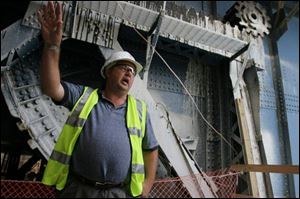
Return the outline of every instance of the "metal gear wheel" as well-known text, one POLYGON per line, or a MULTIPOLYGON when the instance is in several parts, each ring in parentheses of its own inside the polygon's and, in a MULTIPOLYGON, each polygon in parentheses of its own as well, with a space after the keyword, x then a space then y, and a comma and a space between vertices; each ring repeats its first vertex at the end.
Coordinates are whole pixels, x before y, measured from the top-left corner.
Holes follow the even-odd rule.
POLYGON ((234 8, 237 10, 235 16, 240 19, 240 20, 239 24, 245 29, 247 33, 251 33, 256 38, 259 34, 262 38, 265 34, 269 34, 269 29, 271 28, 271 24, 269 22, 271 17, 267 16, 266 11, 259 3, 251 1, 237 1, 234 8))

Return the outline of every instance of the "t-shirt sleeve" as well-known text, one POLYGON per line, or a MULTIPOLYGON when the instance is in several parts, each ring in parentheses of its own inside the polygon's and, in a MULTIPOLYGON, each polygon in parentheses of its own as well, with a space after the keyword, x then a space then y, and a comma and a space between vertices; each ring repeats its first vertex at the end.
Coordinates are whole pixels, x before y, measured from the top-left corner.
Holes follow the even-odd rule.
POLYGON ((158 143, 154 134, 150 118, 150 116, 147 111, 146 117, 146 121, 145 134, 142 143, 142 147, 144 151, 152 151, 158 149, 159 144, 158 143))
POLYGON ((72 110, 72 109, 80 97, 83 93, 84 89, 84 86, 67 82, 63 81, 61 81, 61 83, 64 89, 64 96, 62 100, 60 101, 54 101, 56 105, 60 105, 64 106, 70 110, 72 110))

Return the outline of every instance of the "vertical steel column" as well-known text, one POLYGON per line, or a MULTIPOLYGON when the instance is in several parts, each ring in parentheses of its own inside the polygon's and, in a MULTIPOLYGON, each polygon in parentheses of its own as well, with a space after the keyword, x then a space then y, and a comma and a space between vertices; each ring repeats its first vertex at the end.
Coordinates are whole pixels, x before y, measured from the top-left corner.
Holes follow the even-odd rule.
MULTIPOLYGON (((284 158, 282 164, 288 165, 292 165, 291 152, 291 148, 290 144, 288 124, 286 106, 284 92, 280 62, 278 51, 277 42, 272 39, 268 39, 269 45, 271 62, 272 66, 272 72, 274 89, 275 93, 277 112, 279 138, 282 142, 280 146, 281 156, 284 158)), ((286 188, 289 197, 295 197, 294 179, 292 174, 285 174, 286 188)))
MULTIPOLYGON (((299 2, 290 12, 288 15, 279 21, 275 18, 273 23, 277 22, 273 27, 271 31, 270 36, 267 40, 268 41, 272 73, 274 90, 275 94, 276 104, 277 109, 276 110, 278 122, 278 128, 279 138, 282 142, 280 146, 280 150, 283 161, 281 164, 292 165, 291 150, 289 135, 288 123, 286 105, 285 101, 284 90, 283 82, 281 69, 280 60, 278 52, 278 47, 277 43, 278 39, 282 36, 287 29, 287 23, 290 18, 299 10, 299 2)), ((295 190, 294 179, 292 174, 285 174, 285 187, 287 194, 287 196, 291 197, 295 197, 295 190)), ((271 15, 272 12, 270 3, 268 6, 268 11, 271 15)), ((284 9, 279 10, 284 13, 284 9)))

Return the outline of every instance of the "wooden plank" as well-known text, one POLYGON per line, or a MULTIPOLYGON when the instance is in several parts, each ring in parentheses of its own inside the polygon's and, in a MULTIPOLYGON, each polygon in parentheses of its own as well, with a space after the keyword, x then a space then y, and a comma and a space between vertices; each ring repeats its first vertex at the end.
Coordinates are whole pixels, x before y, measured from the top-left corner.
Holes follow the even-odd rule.
POLYGON ((232 165, 231 167, 232 169, 237 171, 252 172, 262 172, 279 173, 288 173, 299 174, 299 166, 295 165, 256 165, 252 164, 244 165, 238 164, 240 165, 232 165))
MULTIPOLYGON (((250 132, 252 127, 251 124, 252 120, 251 119, 247 119, 247 113, 250 113, 245 110, 246 109, 247 101, 246 103, 247 98, 238 98, 240 99, 235 99, 235 103, 237 112, 237 116, 240 132, 243 145, 243 149, 245 161, 248 164, 255 164, 254 159, 255 159, 254 155, 257 151, 253 150, 253 148, 251 143, 251 139, 250 132)), ((251 194, 255 197, 260 197, 260 195, 258 181, 256 173, 250 172, 252 173, 249 173, 250 182, 250 186, 251 194)), ((241 90, 241 95, 245 95, 245 92, 247 92, 244 87, 241 90)))
POLYGON ((256 198, 254 196, 241 194, 235 194, 235 197, 238 198, 256 198))

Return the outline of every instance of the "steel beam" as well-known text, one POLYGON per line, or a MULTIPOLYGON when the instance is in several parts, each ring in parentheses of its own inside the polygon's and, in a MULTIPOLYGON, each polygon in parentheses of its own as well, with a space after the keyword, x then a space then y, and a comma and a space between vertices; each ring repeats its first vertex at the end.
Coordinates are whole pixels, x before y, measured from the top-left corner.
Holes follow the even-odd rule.
MULTIPOLYGON (((268 40, 269 44, 270 54, 272 69, 273 82, 276 100, 276 101, 278 124, 279 140, 281 140, 280 148, 281 154, 283 158, 283 164, 292 164, 291 150, 289 134, 287 114, 283 83, 281 69, 280 61, 278 53, 278 49, 276 41, 270 39, 268 40)), ((287 174, 286 187, 289 193, 289 197, 295 197, 294 179, 292 174, 287 174)))

